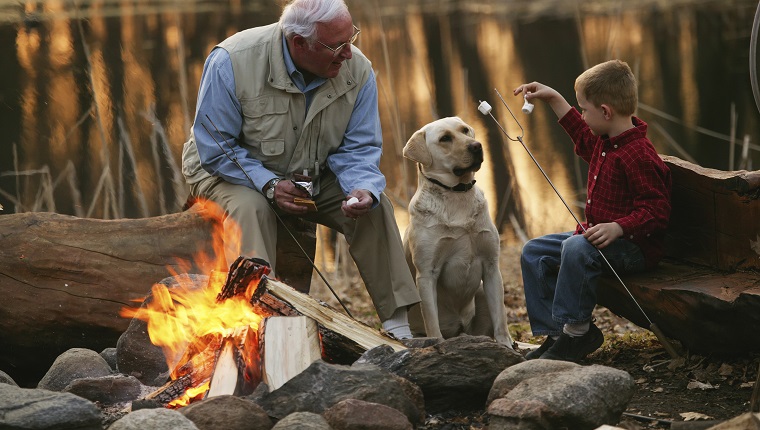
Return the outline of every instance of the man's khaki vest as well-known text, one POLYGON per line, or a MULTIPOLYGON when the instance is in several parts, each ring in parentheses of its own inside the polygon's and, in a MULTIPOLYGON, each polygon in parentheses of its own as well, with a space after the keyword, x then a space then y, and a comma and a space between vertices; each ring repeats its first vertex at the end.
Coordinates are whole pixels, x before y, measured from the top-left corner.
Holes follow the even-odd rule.
MULTIPOLYGON (((242 108, 243 119, 242 134, 238 142, 254 158, 261 161, 266 168, 280 177, 289 177, 294 173, 302 173, 306 168, 313 177, 325 166, 328 155, 336 151, 342 142, 359 91, 370 76, 371 63, 359 50, 352 46, 353 59, 344 61, 337 77, 330 79, 317 89, 308 112, 306 112, 305 97, 292 82, 287 72, 283 58, 282 33, 278 23, 266 26, 253 28, 235 34, 218 45, 229 53, 235 78, 236 94, 242 108)), ((183 173, 189 183, 195 183, 209 176, 200 164, 193 134, 183 150, 183 173)), ((206 121, 200 117, 195 121, 206 121)))

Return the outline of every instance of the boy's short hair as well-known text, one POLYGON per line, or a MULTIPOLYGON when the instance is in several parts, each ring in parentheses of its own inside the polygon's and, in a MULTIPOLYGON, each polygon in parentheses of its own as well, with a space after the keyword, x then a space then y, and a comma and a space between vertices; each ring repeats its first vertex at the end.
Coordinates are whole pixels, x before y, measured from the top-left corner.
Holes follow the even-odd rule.
POLYGON ((638 101, 637 97, 638 89, 636 78, 627 63, 619 60, 611 60, 596 65, 579 75, 575 82, 575 92, 583 92, 586 99, 597 107, 606 104, 613 108, 619 115, 633 115, 636 110, 638 101))

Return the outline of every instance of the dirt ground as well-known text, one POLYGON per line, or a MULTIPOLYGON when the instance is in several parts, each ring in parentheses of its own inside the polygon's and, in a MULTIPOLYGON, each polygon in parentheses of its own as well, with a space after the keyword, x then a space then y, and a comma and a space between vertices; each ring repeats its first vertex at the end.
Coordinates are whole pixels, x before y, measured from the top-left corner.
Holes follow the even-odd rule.
MULTIPOLYGON (((605 334, 605 341, 602 348, 590 355, 582 364, 600 364, 627 371, 636 382, 636 390, 618 426, 627 429, 669 429, 673 421, 725 421, 749 411, 749 404, 760 365, 760 354, 755 353, 737 357, 699 356, 682 351, 682 359, 672 360, 654 335, 601 307, 597 307, 595 313, 596 323, 605 334)), ((519 248, 502 245, 501 269, 505 286, 505 302, 509 311, 510 330, 515 340, 539 344, 544 339, 531 337, 524 301, 519 265, 519 248)), ((327 276, 338 295, 357 318, 371 325, 380 326, 358 275, 349 271, 341 274, 341 280, 335 280, 335 274, 327 276)), ((429 417, 422 430, 464 430, 486 428, 489 419, 484 410, 463 412, 456 411, 429 417)), ((339 306, 324 284, 312 286, 312 294, 334 306, 339 306)))

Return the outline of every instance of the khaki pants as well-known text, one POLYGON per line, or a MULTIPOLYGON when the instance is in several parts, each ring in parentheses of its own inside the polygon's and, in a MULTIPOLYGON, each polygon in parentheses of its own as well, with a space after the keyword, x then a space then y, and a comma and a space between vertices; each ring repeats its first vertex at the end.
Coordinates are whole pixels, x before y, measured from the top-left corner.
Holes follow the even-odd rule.
MULTIPOLYGON (((320 178, 320 192, 315 199, 319 211, 303 215, 303 219, 327 226, 343 234, 349 246, 349 251, 357 266, 381 321, 387 320, 397 308, 419 302, 419 295, 405 259, 399 231, 391 204, 386 195, 381 195, 379 205, 356 221, 344 216, 341 210, 341 203, 345 197, 333 173, 326 171, 320 178)), ((240 228, 240 249, 226 249, 226 255, 229 265, 240 255, 265 259, 276 271, 277 218, 268 201, 261 193, 244 186, 231 184, 217 177, 211 177, 191 186, 192 195, 214 201, 226 211, 225 230, 234 221, 240 228)))

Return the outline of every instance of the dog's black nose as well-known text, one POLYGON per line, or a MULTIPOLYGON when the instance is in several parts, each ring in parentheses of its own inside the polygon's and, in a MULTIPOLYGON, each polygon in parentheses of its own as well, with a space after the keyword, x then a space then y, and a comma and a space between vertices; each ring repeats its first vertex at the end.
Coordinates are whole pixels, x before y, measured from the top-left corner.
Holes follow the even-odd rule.
POLYGON ((467 146, 467 150, 472 153, 474 154, 478 154, 483 152, 482 146, 481 143, 476 141, 476 142, 469 143, 467 146))

